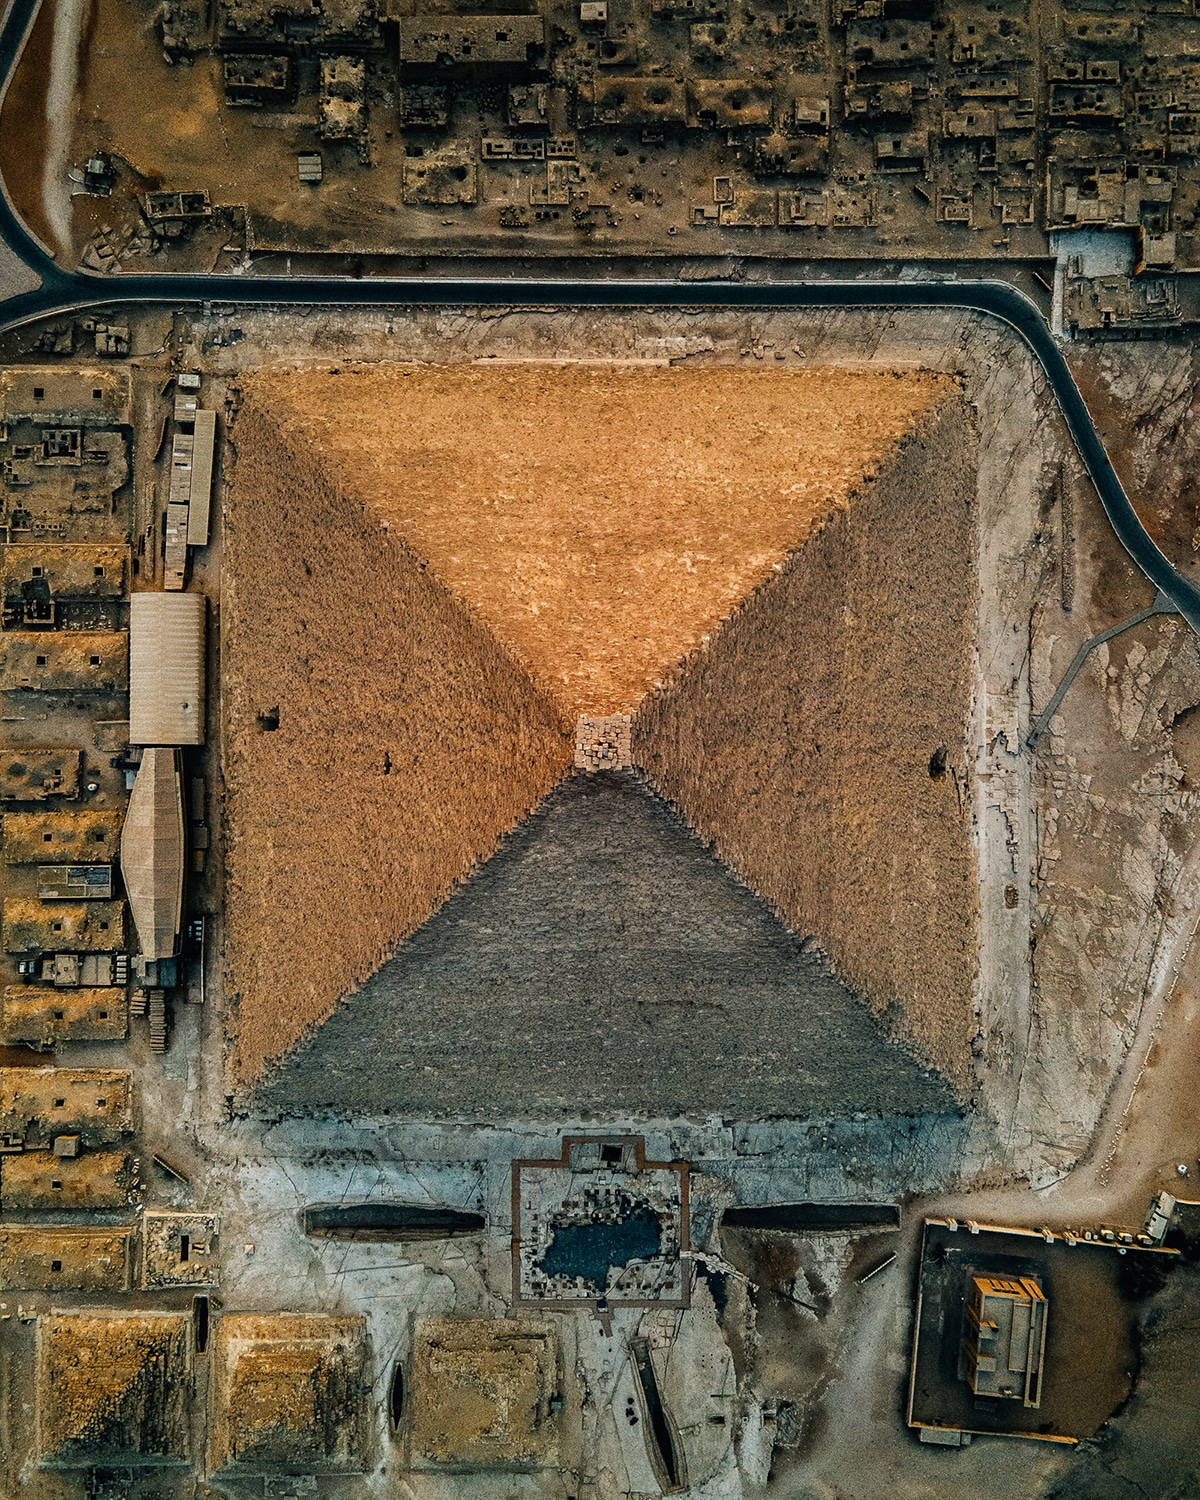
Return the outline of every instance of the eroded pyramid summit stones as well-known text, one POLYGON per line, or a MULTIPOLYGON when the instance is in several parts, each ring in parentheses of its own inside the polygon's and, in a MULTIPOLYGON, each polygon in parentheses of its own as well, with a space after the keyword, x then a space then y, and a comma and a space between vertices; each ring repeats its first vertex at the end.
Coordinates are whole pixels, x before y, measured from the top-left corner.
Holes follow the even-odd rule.
MULTIPOLYGON (((226 562, 226 757, 230 821, 228 955, 235 1076, 250 1083, 325 1019, 424 924, 574 765, 593 772, 639 766, 745 882, 791 925, 823 909, 793 898, 775 868, 804 862, 838 880, 847 872, 811 844, 846 838, 840 821, 857 819, 867 844, 887 819, 868 809, 888 795, 871 783, 865 820, 852 809, 853 777, 838 792, 842 810, 821 809, 815 783, 756 786, 765 759, 795 759, 811 730, 804 715, 833 711, 844 744, 853 740, 854 704, 799 690, 798 673, 845 687, 858 654, 869 676, 882 661, 896 682, 877 681, 867 734, 889 713, 906 666, 902 642, 878 654, 871 633, 896 624, 891 603, 874 610, 872 592, 906 587, 888 573, 921 547, 917 526, 948 502, 959 536, 965 483, 927 482, 928 498, 895 499, 888 476, 907 462, 912 477, 933 454, 929 435, 948 423, 960 436, 936 454, 961 476, 970 472, 963 414, 949 381, 927 374, 491 364, 291 373, 258 379, 239 418, 226 562), (771 795, 789 804, 783 844, 765 863, 739 824, 771 805, 771 795), (738 780, 740 714, 758 698, 773 705, 747 739, 738 780), (700 722, 709 712, 725 737, 716 755, 700 722), (789 625, 827 635, 787 643, 789 625), (819 609, 800 598, 810 586, 828 595, 819 609), (721 786, 691 763, 709 760, 721 786)), ((947 710, 903 742, 962 738, 961 589, 928 601, 931 622, 949 606, 947 710)), ((906 1002, 893 965, 853 975, 881 1008, 906 1002)), ((887 776, 888 752, 867 747, 863 764, 887 776)), ((954 543, 951 566, 970 572, 970 542, 954 543)))

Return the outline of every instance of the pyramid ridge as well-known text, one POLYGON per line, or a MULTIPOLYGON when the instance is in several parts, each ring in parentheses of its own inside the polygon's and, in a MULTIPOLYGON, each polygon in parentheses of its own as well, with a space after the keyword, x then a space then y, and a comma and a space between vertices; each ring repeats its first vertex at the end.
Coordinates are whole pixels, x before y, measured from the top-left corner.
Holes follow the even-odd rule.
POLYGON ((235 1076, 246 1082, 336 1007, 339 996, 363 981, 495 847, 499 838, 555 785, 572 760, 573 744, 559 712, 494 639, 410 553, 344 501, 325 464, 297 451, 270 413, 249 402, 239 415, 226 535, 223 756, 229 828, 226 971, 235 1076), (281 514, 291 545, 277 545, 281 514))
POLYGON ((943 1080, 895 1044, 822 958, 724 866, 643 778, 631 772, 570 775, 508 836, 495 856, 307 1041, 274 1068, 256 1093, 255 1112, 471 1117, 479 1111, 539 1119, 587 1110, 625 1117, 736 1110, 741 1116, 954 1112, 956 1102, 943 1080), (368 1036, 378 1063, 368 1071, 354 1065, 368 1036), (755 1017, 753 1048, 744 1042, 747 1012, 755 1017))
POLYGON ((283 408, 286 428, 337 465, 339 482, 374 511, 495 634, 573 723, 582 714, 634 713, 646 694, 857 489, 864 463, 878 467, 924 413, 952 388, 953 381, 935 372, 791 368, 763 371, 721 366, 645 370, 584 363, 554 368, 555 379, 580 396, 554 443, 530 420, 512 439, 505 415, 511 404, 522 414, 544 387, 548 368, 539 362, 371 366, 267 374, 250 384, 251 399, 269 399, 283 408), (523 502, 500 480, 494 505, 457 416, 466 390, 474 394, 475 421, 487 430, 477 444, 490 477, 496 452, 507 462, 522 435, 549 454, 520 449, 511 473, 545 480, 549 493, 543 510, 528 481, 523 502), (361 395, 365 381, 392 432, 410 432, 411 461, 363 458, 380 446, 352 439, 370 427, 368 418, 335 416, 330 394, 349 385, 361 395), (728 453, 710 457, 713 403, 732 407, 729 444, 742 469, 730 476, 728 453), (680 474, 656 470, 659 451, 686 456, 690 490, 680 499, 680 474), (394 422, 394 403, 425 399, 425 427, 394 422), (650 468, 639 468, 620 435, 639 423, 650 468), (589 427, 585 395, 595 387, 614 409, 589 427), (834 477, 823 489, 808 472, 824 463, 834 477), (429 491, 396 499, 405 480, 429 491), (756 392, 769 420, 756 418, 756 392), (790 402, 801 391, 809 407, 790 402))

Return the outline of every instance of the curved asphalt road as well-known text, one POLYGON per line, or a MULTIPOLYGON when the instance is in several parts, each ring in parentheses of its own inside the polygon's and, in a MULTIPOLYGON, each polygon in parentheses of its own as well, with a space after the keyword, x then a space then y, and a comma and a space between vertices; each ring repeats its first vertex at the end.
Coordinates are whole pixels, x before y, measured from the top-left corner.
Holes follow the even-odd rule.
MULTIPOLYGON (((96 306, 194 303, 212 300, 251 305, 475 305, 750 307, 966 308, 993 316, 1013 328, 1039 360, 1115 532, 1139 569, 1200 634, 1200 588, 1175 569, 1143 527, 1110 461, 1061 350, 1035 303, 1013 287, 1001 282, 881 282, 685 283, 650 280, 497 280, 396 278, 278 277, 164 274, 104 276, 63 271, 27 231, 3 192, 0 196, 0 236, 43 282, 40 288, 0 304, 0 333, 38 318, 96 306)), ((0 33, 0 98, 17 61, 41 0, 13 0, 0 33)))

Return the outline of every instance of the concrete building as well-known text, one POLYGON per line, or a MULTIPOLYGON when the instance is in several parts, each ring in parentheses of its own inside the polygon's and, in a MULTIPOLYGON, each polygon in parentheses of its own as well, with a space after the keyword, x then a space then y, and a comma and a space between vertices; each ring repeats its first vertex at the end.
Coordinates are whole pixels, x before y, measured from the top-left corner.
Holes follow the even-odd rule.
POLYGON ((1041 1398, 1041 1379, 1045 1349, 1048 1303, 1038 1278, 1029 1275, 1012 1278, 978 1275, 971 1277, 964 1334, 965 1376, 976 1396, 1019 1400, 1026 1408, 1038 1408, 1041 1398))
POLYGON ((37 897, 42 901, 112 900, 112 867, 107 864, 88 864, 84 865, 44 865, 39 868, 37 880, 37 897))
POLYGON ((202 745, 205 735, 205 676, 204 665, 206 600, 202 594, 135 593, 130 602, 130 744, 145 746, 202 745))

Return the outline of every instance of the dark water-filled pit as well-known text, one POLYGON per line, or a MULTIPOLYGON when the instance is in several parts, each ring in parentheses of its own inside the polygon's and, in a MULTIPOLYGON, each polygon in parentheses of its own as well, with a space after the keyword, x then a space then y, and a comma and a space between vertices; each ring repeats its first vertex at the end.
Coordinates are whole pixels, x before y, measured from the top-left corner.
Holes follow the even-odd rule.
POLYGON ((537 1268, 549 1277, 584 1280, 604 1292, 610 1269, 621 1270, 635 1261, 648 1262, 662 1253, 662 1230, 658 1215, 647 1205, 634 1206, 622 1219, 553 1224, 551 1239, 537 1268))

